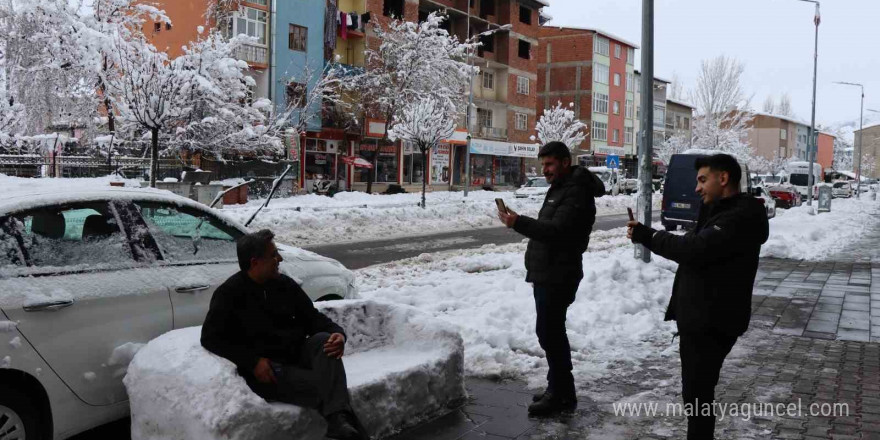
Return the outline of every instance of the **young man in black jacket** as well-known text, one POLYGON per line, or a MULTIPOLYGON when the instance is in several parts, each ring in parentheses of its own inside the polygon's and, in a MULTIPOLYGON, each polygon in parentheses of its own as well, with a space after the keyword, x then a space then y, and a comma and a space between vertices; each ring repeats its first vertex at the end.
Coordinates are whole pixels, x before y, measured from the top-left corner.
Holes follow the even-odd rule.
POLYGON ((538 416, 547 416, 576 409, 577 403, 569 343, 565 326, 567 309, 573 303, 580 281, 583 277, 582 255, 587 248, 596 213, 594 197, 604 195, 604 185, 587 169, 571 165, 571 155, 567 146, 560 142, 548 142, 539 151, 544 176, 551 185, 537 219, 519 215, 511 210, 498 213, 500 219, 508 227, 530 239, 525 255, 526 281, 533 283, 537 317, 536 330, 540 345, 546 354, 548 365, 548 386, 545 392, 535 396, 535 401, 529 408, 529 413, 538 416))
POLYGON ((679 263, 665 320, 676 320, 679 336, 684 412, 688 417, 688 440, 712 439, 715 433, 714 389, 717 384, 723 362, 737 340, 747 329, 750 321, 752 291, 758 265, 761 245, 768 239, 768 222, 763 205, 755 197, 740 192, 741 169, 736 159, 725 153, 698 158, 694 166, 698 170, 696 189, 703 202, 695 229, 684 236, 658 231, 634 221, 628 223, 628 237, 659 255, 679 263))
POLYGON ((264 398, 317 409, 328 421, 327 437, 346 440, 365 439, 364 433, 351 408, 343 362, 345 331, 316 309, 307 295, 293 279, 279 272, 279 263, 283 260, 273 241, 274 235, 269 229, 242 236, 236 244, 240 270, 215 290, 202 330, 201 343, 206 349, 235 363, 239 372, 254 392, 264 398))

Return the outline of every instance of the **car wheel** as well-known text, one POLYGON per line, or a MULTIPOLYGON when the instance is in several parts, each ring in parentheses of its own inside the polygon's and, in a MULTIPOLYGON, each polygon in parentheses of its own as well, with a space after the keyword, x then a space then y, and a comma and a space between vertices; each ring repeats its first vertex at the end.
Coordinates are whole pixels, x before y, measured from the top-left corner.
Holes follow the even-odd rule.
POLYGON ((315 301, 317 302, 329 301, 342 300, 343 298, 344 297, 335 294, 331 294, 320 297, 315 301))
POLYGON ((38 427, 39 415, 37 408, 31 400, 24 394, 13 388, 0 387, 0 440, 23 440, 40 439, 41 437, 38 427))

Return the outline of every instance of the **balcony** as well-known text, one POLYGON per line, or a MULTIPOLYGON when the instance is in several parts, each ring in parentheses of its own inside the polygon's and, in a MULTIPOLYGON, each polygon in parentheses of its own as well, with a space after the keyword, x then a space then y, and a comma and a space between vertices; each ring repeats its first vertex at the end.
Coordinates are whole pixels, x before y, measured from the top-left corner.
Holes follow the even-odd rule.
POLYGON ((485 138, 505 140, 507 139, 507 128, 489 127, 482 126, 479 131, 480 137, 485 138))
POLYGON ((264 68, 268 66, 268 49, 265 47, 244 44, 235 49, 235 57, 238 59, 243 60, 253 67, 264 68))

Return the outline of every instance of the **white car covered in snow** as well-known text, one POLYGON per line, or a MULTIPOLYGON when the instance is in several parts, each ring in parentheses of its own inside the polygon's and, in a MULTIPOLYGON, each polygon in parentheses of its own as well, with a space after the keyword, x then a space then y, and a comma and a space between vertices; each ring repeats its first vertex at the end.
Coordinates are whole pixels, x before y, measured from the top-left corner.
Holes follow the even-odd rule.
MULTIPOLYGON (((122 379, 132 358, 142 345, 169 331, 202 324, 215 288, 238 270, 235 242, 247 229, 213 209, 165 191, 108 187, 91 191, 57 190, 0 193, 0 427, 0 438, 64 438, 128 415, 128 399, 122 379)), ((335 261, 294 247, 278 244, 283 258, 282 271, 297 280, 313 300, 350 298, 356 296, 353 273, 335 261)))
POLYGON ((532 177, 525 184, 514 192, 515 198, 535 198, 544 197, 547 193, 551 185, 547 182, 545 177, 532 177))

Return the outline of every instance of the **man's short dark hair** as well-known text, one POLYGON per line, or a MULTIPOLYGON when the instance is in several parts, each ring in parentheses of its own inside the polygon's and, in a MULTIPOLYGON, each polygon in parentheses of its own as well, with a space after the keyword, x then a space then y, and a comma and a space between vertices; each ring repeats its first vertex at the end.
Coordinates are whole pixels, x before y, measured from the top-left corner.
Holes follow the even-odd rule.
POLYGON ((716 154, 698 157, 695 162, 695 168, 698 172, 701 168, 708 167, 715 172, 727 172, 729 177, 729 182, 733 187, 738 188, 742 177, 742 172, 739 162, 732 156, 728 154, 716 154))
POLYGON ((274 233, 267 229, 264 229, 256 232, 244 235, 238 239, 236 244, 238 261, 240 269, 245 272, 250 269, 251 259, 263 257, 266 253, 269 245, 274 238, 274 233))
POLYGON ((564 143, 557 141, 551 141, 541 147, 538 154, 538 158, 549 157, 554 157, 561 161, 568 158, 571 162, 571 153, 568 147, 564 143))

